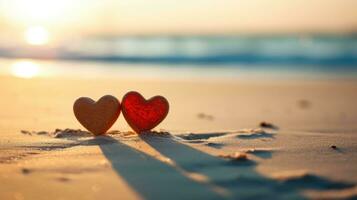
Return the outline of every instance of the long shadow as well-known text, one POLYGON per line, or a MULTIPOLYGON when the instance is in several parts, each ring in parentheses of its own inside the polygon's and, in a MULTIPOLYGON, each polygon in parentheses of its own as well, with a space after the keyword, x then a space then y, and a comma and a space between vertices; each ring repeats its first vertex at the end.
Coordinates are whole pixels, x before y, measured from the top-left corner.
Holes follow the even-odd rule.
POLYGON ((164 137, 149 135, 139 135, 142 139, 163 155, 171 159, 180 167, 188 172, 194 172, 202 174, 208 177, 212 183, 220 187, 227 189, 235 199, 306 199, 299 193, 304 189, 340 189, 354 186, 350 184, 336 183, 323 178, 315 177, 302 177, 298 180, 292 180, 283 182, 265 177, 258 173, 255 169, 256 164, 252 161, 229 161, 209 155, 177 141, 172 137, 164 137))
POLYGON ((209 155, 177 141, 171 137, 162 137, 150 135, 141 135, 140 137, 146 142, 162 154, 171 159, 179 166, 188 172, 195 172, 207 176, 213 184, 228 190, 233 198, 238 199, 288 199, 305 199, 297 193, 293 188, 283 188, 283 190, 279 190, 280 184, 276 181, 264 177, 255 171, 256 163, 250 160, 244 161, 229 161, 209 155))
POLYGON ((321 190, 354 188, 355 184, 340 182, 335 182, 325 178, 310 174, 281 181, 270 179, 261 175, 255 170, 256 164, 254 161, 229 161, 207 154, 182 143, 170 136, 156 136, 152 134, 139 136, 143 140, 163 155, 171 159, 180 168, 187 172, 195 172, 204 175, 210 179, 211 185, 226 189, 229 193, 227 197, 219 193, 215 193, 207 184, 202 184, 189 179, 176 168, 160 161, 146 154, 136 150, 125 144, 109 136, 102 136, 87 140, 69 139, 75 142, 64 146, 43 146, 50 149, 65 148, 81 145, 98 145, 106 157, 111 163, 114 169, 118 175, 126 180, 139 195, 145 199, 256 199, 304 199, 299 192, 306 189, 321 190))
POLYGON ((97 143, 105 156, 110 162, 113 168, 120 177, 124 178, 127 182, 139 195, 145 199, 153 200, 166 199, 174 200, 193 199, 222 199, 222 197, 203 184, 193 181, 185 176, 174 167, 160 161, 146 154, 136 150, 125 144, 109 136, 101 136, 88 143, 97 143), (108 141, 103 144, 103 142, 95 142, 99 139, 108 141))

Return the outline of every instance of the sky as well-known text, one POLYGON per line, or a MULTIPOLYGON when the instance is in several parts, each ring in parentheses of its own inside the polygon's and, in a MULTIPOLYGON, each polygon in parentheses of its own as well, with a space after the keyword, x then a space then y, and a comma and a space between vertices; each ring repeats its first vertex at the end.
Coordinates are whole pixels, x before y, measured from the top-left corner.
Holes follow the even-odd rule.
POLYGON ((157 34, 198 34, 263 33, 277 33, 326 32, 340 33, 357 31, 357 0, 351 0, 75 0, 0 0, 0 37, 15 37, 29 31, 29 28, 40 27, 52 35, 59 37, 78 35, 134 35, 157 34))

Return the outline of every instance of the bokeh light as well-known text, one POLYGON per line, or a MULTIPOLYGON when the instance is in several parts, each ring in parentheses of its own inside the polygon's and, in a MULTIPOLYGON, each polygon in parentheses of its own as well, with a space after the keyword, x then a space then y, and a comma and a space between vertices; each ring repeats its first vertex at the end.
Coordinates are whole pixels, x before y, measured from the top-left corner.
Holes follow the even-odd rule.
POLYGON ((48 43, 49 41, 49 32, 44 27, 40 26, 35 26, 27 29, 25 33, 25 39, 28 44, 35 45, 43 45, 48 43))
POLYGON ((12 75, 21 78, 32 78, 40 74, 40 66, 34 62, 25 60, 22 61, 18 61, 14 63, 11 67, 11 71, 12 75))

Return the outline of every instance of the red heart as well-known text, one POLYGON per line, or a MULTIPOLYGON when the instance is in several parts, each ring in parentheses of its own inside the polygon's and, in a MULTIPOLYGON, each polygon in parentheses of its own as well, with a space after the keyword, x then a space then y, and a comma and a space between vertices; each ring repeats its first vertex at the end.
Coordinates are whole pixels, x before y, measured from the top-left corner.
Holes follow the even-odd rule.
POLYGON ((131 91, 126 94, 123 98, 122 103, 122 109, 123 115, 126 120, 130 126, 135 132, 140 133, 147 131, 149 131, 155 127, 164 120, 168 113, 169 109, 169 103, 164 97, 160 96, 155 96, 146 101, 143 96, 137 92, 131 91))

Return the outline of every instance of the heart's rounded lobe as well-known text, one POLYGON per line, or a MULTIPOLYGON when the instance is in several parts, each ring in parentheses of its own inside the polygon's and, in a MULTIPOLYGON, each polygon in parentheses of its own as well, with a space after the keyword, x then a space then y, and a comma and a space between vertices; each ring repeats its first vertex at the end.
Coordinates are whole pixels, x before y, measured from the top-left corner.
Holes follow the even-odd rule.
POLYGON ((75 115, 77 119, 87 130, 91 132, 95 135, 105 134, 115 122, 120 115, 121 107, 120 103, 117 98, 110 95, 107 95, 100 98, 97 102, 87 97, 82 97, 76 100, 74 104, 73 109, 75 115))
POLYGON ((150 100, 145 100, 143 96, 137 92, 131 91, 124 96, 122 100, 122 109, 123 115, 126 120, 130 126, 135 132, 140 133, 144 132, 149 131, 155 127, 163 121, 167 115, 169 111, 169 104, 167 100, 161 96, 155 96, 149 99, 150 100))

